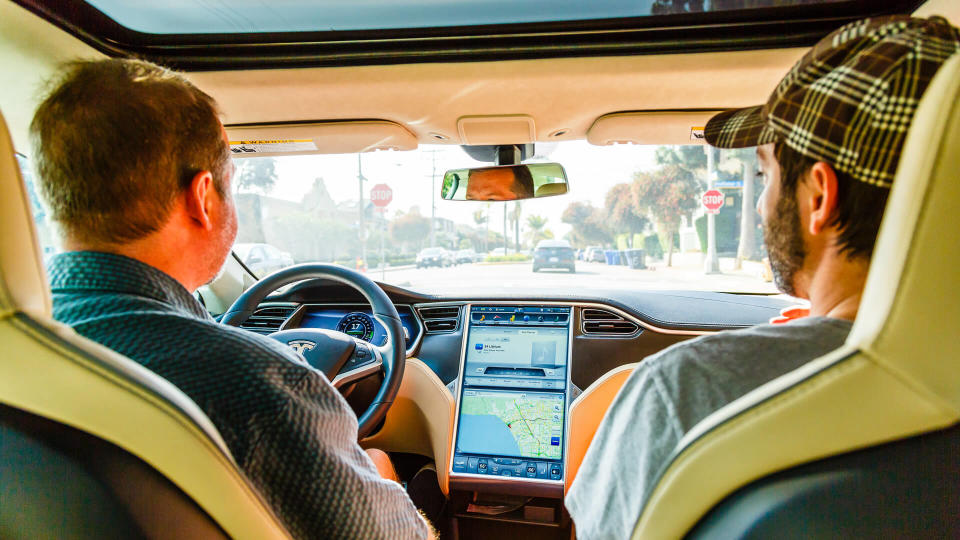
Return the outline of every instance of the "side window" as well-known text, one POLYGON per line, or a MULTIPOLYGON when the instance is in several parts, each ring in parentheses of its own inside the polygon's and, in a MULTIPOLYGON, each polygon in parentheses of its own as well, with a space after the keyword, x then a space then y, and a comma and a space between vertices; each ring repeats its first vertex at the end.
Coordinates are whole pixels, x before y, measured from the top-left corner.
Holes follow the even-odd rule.
POLYGON ((257 246, 252 248, 248 256, 247 261, 248 264, 264 262, 265 258, 264 252, 262 248, 257 246))
POLYGON ((35 183, 31 167, 27 157, 18 153, 16 156, 26 188, 42 253, 44 265, 48 262, 49 258, 59 251, 57 244, 55 231, 48 217, 48 213, 40 200, 38 187, 35 183))

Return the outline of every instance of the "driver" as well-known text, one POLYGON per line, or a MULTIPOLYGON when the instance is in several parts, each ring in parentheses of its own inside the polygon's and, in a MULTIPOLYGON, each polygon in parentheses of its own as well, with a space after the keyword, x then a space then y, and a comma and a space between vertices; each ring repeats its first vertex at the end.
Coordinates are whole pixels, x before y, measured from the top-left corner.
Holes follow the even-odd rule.
POLYGON ((215 323, 191 293, 219 274, 237 233, 237 218, 231 191, 233 164, 215 101, 178 74, 144 61, 111 59, 70 63, 33 118, 31 134, 41 194, 59 230, 65 252, 51 259, 49 267, 55 319, 72 326, 78 333, 135 360, 176 385, 204 410, 221 434, 236 461, 295 538, 427 538, 433 534, 399 483, 382 478, 371 458, 357 445, 358 422, 343 398, 320 372, 314 370, 290 349, 269 338, 215 323))
POLYGON ((534 197, 534 184, 532 175, 528 167, 522 166, 513 166, 493 167, 470 170, 467 182, 466 200, 492 201, 507 201, 534 197))
POLYGON ((765 185, 758 204, 776 284, 782 292, 810 300, 810 316, 782 324, 760 326, 708 336, 678 344, 641 362, 613 400, 591 443, 565 501, 580 538, 630 538, 647 500, 684 435, 710 414, 760 386, 842 345, 856 316, 885 205, 908 130, 920 98, 940 66, 960 49, 960 33, 941 18, 920 19, 899 16, 858 21, 835 31, 815 45, 784 77, 765 105, 721 113, 709 121, 704 132, 708 144, 724 148, 756 147, 765 185))

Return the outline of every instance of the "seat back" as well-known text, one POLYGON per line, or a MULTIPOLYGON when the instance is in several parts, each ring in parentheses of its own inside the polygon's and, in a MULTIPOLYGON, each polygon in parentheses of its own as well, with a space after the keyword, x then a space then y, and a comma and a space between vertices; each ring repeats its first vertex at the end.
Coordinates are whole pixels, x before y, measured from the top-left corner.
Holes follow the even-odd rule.
MULTIPOLYGON (((640 515, 633 537, 674 538, 685 535, 707 512, 734 491, 761 478, 803 464, 947 428, 960 421, 960 343, 953 337, 960 322, 960 294, 954 283, 960 263, 960 250, 955 247, 956 216, 960 214, 960 184, 955 176, 960 165, 960 57, 956 55, 940 69, 921 102, 910 130, 884 217, 857 320, 844 346, 742 397, 701 422, 683 440, 640 515)), ((858 490, 859 496, 868 498, 877 494, 858 490)), ((940 456, 945 460, 958 460, 955 454, 940 456)))
POLYGON ((41 526, 54 527, 52 537, 94 537, 112 522, 122 538, 124 532, 151 538, 179 537, 288 538, 288 534, 233 461, 218 432, 200 409, 177 388, 138 364, 80 336, 50 319, 50 299, 27 196, 7 128, 0 116, 0 341, 3 345, 0 372, 0 538, 42 537, 41 526), (36 523, 25 516, 55 520, 52 507, 60 519, 51 523, 36 523), (43 492, 58 498, 45 500, 43 492), (83 492, 84 497, 67 496, 83 492))

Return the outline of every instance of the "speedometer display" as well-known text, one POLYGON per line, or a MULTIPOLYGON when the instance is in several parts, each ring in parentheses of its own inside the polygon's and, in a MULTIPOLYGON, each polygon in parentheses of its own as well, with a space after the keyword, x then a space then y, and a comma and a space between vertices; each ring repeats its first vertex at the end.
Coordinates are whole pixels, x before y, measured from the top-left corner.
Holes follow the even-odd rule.
POLYGON ((374 330, 374 321, 369 315, 359 312, 356 312, 345 315, 337 324, 337 330, 364 341, 370 342, 373 336, 374 330))

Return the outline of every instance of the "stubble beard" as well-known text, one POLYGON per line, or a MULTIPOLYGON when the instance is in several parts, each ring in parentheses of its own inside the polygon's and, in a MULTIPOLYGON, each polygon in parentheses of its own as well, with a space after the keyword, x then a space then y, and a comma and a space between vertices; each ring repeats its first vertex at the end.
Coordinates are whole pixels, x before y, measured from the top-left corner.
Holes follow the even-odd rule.
POLYGON ((763 223, 764 239, 766 244, 775 285, 782 292, 791 296, 796 296, 795 279, 797 273, 802 268, 806 253, 801 231, 801 227, 798 204, 795 198, 781 195, 776 204, 774 216, 763 223))

